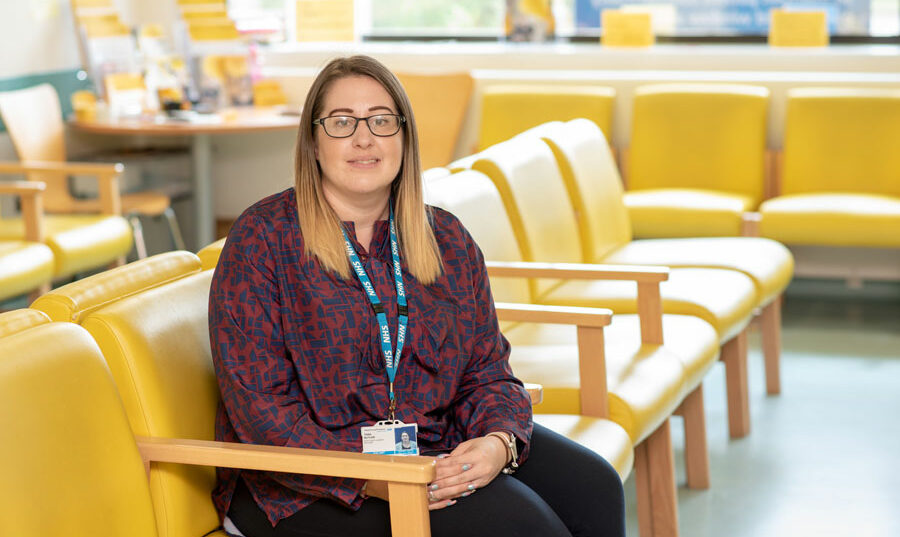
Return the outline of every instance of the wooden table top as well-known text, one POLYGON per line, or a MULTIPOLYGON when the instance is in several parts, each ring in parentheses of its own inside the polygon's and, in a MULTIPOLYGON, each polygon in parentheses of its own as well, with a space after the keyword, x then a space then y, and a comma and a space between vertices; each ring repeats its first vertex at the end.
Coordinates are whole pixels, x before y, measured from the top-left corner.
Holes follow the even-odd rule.
POLYGON ((227 108, 215 114, 194 114, 182 119, 177 119, 161 114, 136 118, 132 117, 98 121, 81 121, 73 119, 69 124, 80 131, 99 134, 121 135, 125 134, 162 135, 223 134, 286 130, 297 129, 299 124, 299 116, 296 111, 280 107, 227 108))

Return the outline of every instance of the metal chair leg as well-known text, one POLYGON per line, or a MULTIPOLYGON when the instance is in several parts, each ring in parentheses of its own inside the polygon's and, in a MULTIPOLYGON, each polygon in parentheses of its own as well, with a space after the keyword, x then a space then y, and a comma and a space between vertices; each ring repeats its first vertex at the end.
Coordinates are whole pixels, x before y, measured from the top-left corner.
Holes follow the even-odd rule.
POLYGON ((126 216, 133 230, 134 243, 136 254, 139 260, 147 257, 147 251, 141 222, 137 214, 133 213, 126 216))
POLYGON ((163 214, 166 218, 175 249, 178 250, 184 250, 186 249, 182 234, 174 211, 171 206, 166 208, 163 214))

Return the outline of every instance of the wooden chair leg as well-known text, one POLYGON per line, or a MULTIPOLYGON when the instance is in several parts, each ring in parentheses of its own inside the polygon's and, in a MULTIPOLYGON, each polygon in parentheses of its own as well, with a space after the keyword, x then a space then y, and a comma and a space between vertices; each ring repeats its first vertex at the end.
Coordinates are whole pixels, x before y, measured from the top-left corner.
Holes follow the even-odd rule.
POLYGON ((687 486, 692 489, 708 489, 710 485, 709 459, 706 434, 704 402, 702 383, 684 399, 679 409, 679 414, 684 418, 685 440, 685 462, 687 481, 687 486))
POLYGON ((635 470, 639 531, 641 537, 678 537, 677 494, 675 483, 674 461, 672 449, 669 420, 668 420, 635 448, 635 470))
POLYGON ((725 363, 729 427, 731 438, 740 438, 746 436, 750 431, 749 391, 748 384, 747 361, 747 331, 746 329, 723 345, 720 359, 725 363))
POLYGON ((781 340, 781 297, 777 297, 769 304, 763 308, 759 316, 765 368, 767 393, 771 395, 781 394, 780 362, 781 340))
POLYGON ((388 483, 388 490, 391 527, 391 534, 395 537, 430 537, 430 518, 425 485, 409 483, 388 483))

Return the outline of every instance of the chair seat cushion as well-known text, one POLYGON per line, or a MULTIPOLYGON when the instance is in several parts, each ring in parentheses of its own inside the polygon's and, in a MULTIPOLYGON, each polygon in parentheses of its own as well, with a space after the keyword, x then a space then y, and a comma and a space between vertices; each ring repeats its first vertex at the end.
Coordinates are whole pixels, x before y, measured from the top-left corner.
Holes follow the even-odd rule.
POLYGON ((741 236, 743 213, 754 209, 754 202, 750 197, 732 193, 695 189, 651 189, 625 192, 624 201, 630 217, 634 236, 638 238, 693 237, 720 236, 741 236))
POLYGON ((745 237, 711 237, 707 238, 652 239, 633 241, 615 250, 601 260, 601 263, 643 265, 658 265, 674 267, 722 268, 740 271, 752 279, 757 289, 757 306, 765 305, 782 293, 793 277, 794 261, 791 253, 784 245, 769 239, 745 237))
POLYGON ((54 263, 53 254, 50 248, 43 244, 23 241, 0 241, 0 301, 26 293, 51 280, 53 273, 54 263))
MULTIPOLYGON (((696 317, 681 315, 664 314, 663 319, 663 333, 664 347, 680 360, 684 368, 684 376, 682 384, 682 395, 686 396, 698 386, 706 373, 718 359, 719 347, 717 334, 710 324, 696 317)), ((518 323, 504 332, 516 353, 519 346, 552 345, 556 346, 575 345, 576 327, 568 325, 518 323)), ((618 352, 625 353, 636 352, 640 337, 640 318, 635 314, 613 315, 612 323, 603 330, 607 353, 618 352)), ((537 407, 545 412, 550 408, 558 408, 556 401, 548 401, 547 386, 542 384, 544 388, 546 407, 537 407)), ((578 395, 569 393, 559 405, 577 405, 578 395)), ((617 356, 612 356, 617 361, 607 364, 607 371, 612 372, 614 367, 620 365, 617 356)))
POLYGON ((822 193, 818 194, 796 194, 777 197, 764 202, 760 208, 761 219, 760 226, 761 235, 786 243, 793 244, 857 247, 900 247, 900 198, 883 195, 847 193, 822 193))
POLYGON ((626 431, 619 425, 609 420, 576 415, 552 414, 536 414, 533 420, 543 426, 584 446, 601 456, 615 468, 623 483, 633 468, 634 458, 633 445, 626 431))
MULTIPOLYGON (((757 300, 757 293, 752 280, 742 273, 730 270, 698 268, 675 268, 670 271, 669 279, 660 284, 664 312, 699 317, 714 327, 721 343, 727 341, 742 331, 751 319, 757 300)), ((590 280, 571 280, 558 285, 537 299, 538 303, 555 305, 610 308, 616 314, 637 313, 636 284, 630 281, 590 280)))
MULTIPOLYGON (((711 327, 698 325, 698 332, 688 330, 680 348, 687 358, 683 359, 675 354, 674 347, 641 344, 637 316, 614 316, 613 324, 604 330, 610 419, 623 427, 635 444, 651 433, 675 410, 683 398, 688 377, 699 378, 716 362, 716 337, 711 327)), ((521 323, 507 333, 512 346, 510 363, 516 376, 524 381, 540 383, 543 387, 543 403, 534 406, 535 413, 581 414, 580 385, 575 328, 570 326, 536 325, 521 323)), ((674 325, 672 332, 687 328, 674 325)))
MULTIPOLYGON (((104 266, 127 254, 132 245, 132 231, 126 220, 119 216, 93 215, 46 215, 45 222, 46 244, 52 249, 55 261, 54 277, 64 277, 85 270, 104 266)), ((24 235, 24 229, 21 219, 7 220, 0 219, 0 239, 21 239, 24 235)))

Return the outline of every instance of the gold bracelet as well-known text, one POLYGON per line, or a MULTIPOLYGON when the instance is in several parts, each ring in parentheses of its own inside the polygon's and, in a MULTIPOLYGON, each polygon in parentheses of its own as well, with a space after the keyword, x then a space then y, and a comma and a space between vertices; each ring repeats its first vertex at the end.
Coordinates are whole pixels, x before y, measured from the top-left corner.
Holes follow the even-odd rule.
POLYGON ((504 466, 508 466, 510 463, 514 462, 514 454, 510 446, 513 437, 511 434, 497 431, 490 432, 485 436, 492 436, 496 437, 502 441, 507 457, 504 466))

